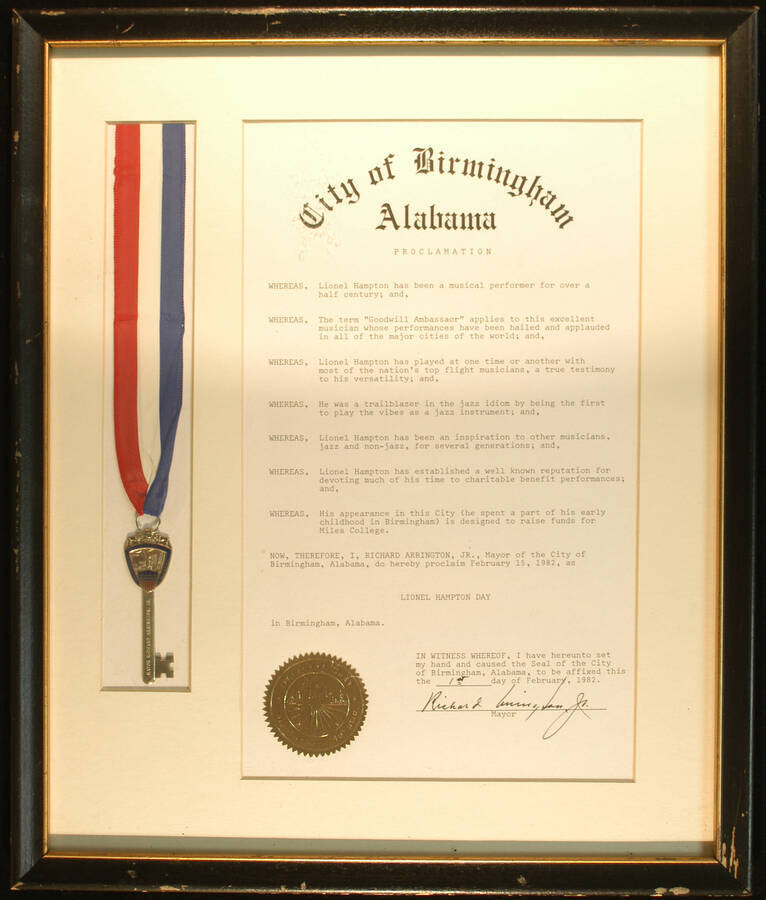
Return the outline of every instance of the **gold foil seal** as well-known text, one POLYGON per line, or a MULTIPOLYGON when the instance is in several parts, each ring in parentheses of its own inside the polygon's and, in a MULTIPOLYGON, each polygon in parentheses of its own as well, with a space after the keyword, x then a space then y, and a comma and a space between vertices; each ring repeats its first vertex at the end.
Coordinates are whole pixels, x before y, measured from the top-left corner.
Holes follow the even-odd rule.
POLYGON ((331 754, 347 746, 357 735, 364 721, 367 705, 367 695, 363 682, 354 668, 340 658, 324 653, 308 653, 290 659, 275 671, 267 686, 264 699, 264 710, 268 726, 279 741, 297 753, 312 756, 331 754))

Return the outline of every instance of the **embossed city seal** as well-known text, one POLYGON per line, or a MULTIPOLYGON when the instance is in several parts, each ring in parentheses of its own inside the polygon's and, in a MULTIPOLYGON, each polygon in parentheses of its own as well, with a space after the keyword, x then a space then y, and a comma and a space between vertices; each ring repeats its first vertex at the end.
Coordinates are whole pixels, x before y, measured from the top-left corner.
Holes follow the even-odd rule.
POLYGON ((264 700, 264 711, 268 725, 278 740, 297 753, 314 756, 331 754, 347 746, 357 735, 364 721, 367 705, 367 697, 364 685, 356 670, 340 658, 324 653, 308 653, 290 659, 275 671, 268 684, 264 700))

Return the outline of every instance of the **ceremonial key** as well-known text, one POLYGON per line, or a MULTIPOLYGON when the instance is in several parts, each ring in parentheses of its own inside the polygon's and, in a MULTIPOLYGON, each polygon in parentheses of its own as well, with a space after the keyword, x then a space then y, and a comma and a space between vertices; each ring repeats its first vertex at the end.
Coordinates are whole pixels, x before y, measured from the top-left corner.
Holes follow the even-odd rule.
POLYGON ((170 652, 163 656, 155 652, 154 599, 155 588, 162 582, 169 566, 172 549, 168 536, 158 530, 159 520, 152 526, 141 528, 127 536, 124 547, 125 556, 132 578, 142 590, 142 675, 144 683, 151 684, 160 676, 173 677, 174 654, 170 652))

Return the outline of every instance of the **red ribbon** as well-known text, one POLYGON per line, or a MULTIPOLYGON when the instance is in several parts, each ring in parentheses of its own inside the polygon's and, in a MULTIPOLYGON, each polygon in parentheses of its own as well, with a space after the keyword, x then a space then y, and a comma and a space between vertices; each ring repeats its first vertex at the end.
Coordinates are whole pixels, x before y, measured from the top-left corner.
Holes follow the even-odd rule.
POLYGON ((142 514, 148 486, 142 469, 139 446, 137 411, 137 333, 138 299, 139 199, 140 175, 140 126, 136 124, 118 124, 115 129, 114 238, 114 426, 117 461, 124 488, 137 513, 142 514))

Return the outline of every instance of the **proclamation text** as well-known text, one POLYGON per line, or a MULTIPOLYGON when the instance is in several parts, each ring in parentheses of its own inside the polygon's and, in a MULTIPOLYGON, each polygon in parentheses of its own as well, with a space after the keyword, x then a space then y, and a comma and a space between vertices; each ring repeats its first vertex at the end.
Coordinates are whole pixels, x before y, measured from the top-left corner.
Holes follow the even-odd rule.
MULTIPOLYGON (((641 124, 633 121, 271 121, 244 123, 243 255, 243 777, 466 779, 632 779, 634 770, 634 699, 639 427, 641 124), (332 752, 315 753, 280 737, 268 715, 266 693, 275 673, 292 658, 334 656, 358 673, 366 703, 359 732, 332 752)), ((357 701, 322 673, 284 687, 285 720, 307 733, 336 728, 357 701)))

